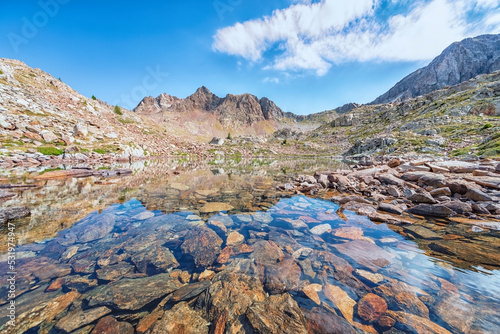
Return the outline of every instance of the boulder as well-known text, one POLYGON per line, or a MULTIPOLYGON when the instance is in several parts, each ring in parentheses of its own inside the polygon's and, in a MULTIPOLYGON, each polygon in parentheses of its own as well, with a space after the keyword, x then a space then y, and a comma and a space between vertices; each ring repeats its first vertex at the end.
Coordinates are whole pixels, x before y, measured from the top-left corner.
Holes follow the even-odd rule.
POLYGON ((370 323, 377 321, 388 309, 387 304, 384 299, 373 293, 369 293, 359 300, 357 305, 358 315, 364 320, 370 323))
POLYGON ((193 310, 186 302, 180 302, 169 310, 164 312, 163 316, 160 320, 156 322, 148 332, 150 334, 176 334, 180 333, 185 334, 209 334, 209 327, 210 323, 202 317, 202 312, 193 310))
POLYGON ((443 217, 448 217, 452 216, 456 214, 456 212, 449 208, 445 206, 437 204, 436 205, 424 204, 420 204, 408 210, 408 212, 409 212, 416 215, 426 216, 443 217))
POLYGON ((478 201, 492 201, 493 199, 488 195, 482 191, 478 189, 475 189, 471 188, 466 192, 465 196, 470 199, 477 202, 478 201))
POLYGON ((134 334, 134 329, 132 325, 126 322, 121 322, 117 321, 114 317, 110 316, 106 316, 99 321, 96 326, 91 333, 92 334, 134 334))

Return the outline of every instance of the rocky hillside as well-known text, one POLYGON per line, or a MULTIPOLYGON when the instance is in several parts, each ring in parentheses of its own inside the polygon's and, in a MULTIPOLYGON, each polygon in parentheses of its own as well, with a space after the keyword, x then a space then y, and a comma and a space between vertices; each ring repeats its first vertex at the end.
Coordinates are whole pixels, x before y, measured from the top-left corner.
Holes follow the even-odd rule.
POLYGON ((432 61, 429 65, 414 72, 403 79, 387 92, 372 102, 372 104, 378 104, 403 101, 407 99, 426 94, 446 87, 455 85, 471 79, 481 74, 489 74, 500 69, 500 35, 484 35, 473 38, 469 38, 462 41, 454 43, 442 52, 443 53, 432 61))
POLYGON ((39 164, 47 159, 58 158, 74 159, 78 161, 92 159, 96 160, 125 159, 152 154, 168 154, 176 152, 176 148, 184 145, 149 118, 118 107, 113 106, 94 98, 86 98, 64 83, 39 69, 34 69, 17 60, 0 59, 0 162, 23 160, 22 163, 39 164))
POLYGON ((308 139, 316 142, 320 142, 336 148, 338 153, 344 153, 348 155, 365 154, 401 154, 413 152, 437 155, 447 154, 457 156, 473 153, 477 155, 500 156, 500 71, 490 74, 485 74, 450 88, 440 90, 399 103, 375 105, 364 105, 354 109, 348 113, 340 116, 330 123, 310 132, 308 139))
POLYGON ((261 122, 279 122, 283 117, 283 111, 273 102, 265 97, 260 99, 255 96, 250 94, 236 95, 228 94, 224 99, 217 96, 203 86, 193 94, 184 99, 182 99, 165 94, 161 94, 157 98, 147 97, 141 101, 134 111, 139 114, 144 114, 151 115, 158 114, 173 113, 188 115, 192 112, 203 112, 214 116, 217 121, 221 123, 224 127, 240 128, 255 125, 261 122))

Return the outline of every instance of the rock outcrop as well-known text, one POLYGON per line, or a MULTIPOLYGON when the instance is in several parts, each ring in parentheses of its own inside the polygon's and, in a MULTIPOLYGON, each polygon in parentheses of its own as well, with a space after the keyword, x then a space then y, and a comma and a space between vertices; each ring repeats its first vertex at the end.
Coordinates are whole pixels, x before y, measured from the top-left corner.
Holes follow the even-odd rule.
POLYGON ((462 41, 454 43, 444 50, 442 54, 433 60, 429 65, 414 72, 403 79, 387 92, 372 102, 372 104, 378 104, 403 101, 415 97, 429 93, 433 91, 456 85, 471 79, 481 74, 488 74, 500 70, 500 35, 484 35, 473 38, 469 38, 462 41))

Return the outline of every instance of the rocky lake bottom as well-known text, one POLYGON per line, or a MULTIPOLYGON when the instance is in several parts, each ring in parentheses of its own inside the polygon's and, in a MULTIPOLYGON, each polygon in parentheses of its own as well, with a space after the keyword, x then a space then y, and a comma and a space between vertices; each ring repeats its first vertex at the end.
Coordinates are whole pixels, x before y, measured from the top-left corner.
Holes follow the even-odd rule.
POLYGON ((32 216, 11 222, 16 234, 15 326, 9 325, 8 252, 8 223, 2 229, 0 255, 2 282, 0 289, 0 331, 8 333, 400 333, 500 333, 500 232, 494 228, 470 226, 451 219, 415 219, 407 226, 374 222, 349 210, 339 212, 339 205, 330 200, 339 193, 326 189, 313 196, 278 191, 278 185, 295 178, 297 174, 312 174, 319 170, 348 169, 346 165, 329 160, 287 161, 257 159, 235 163, 173 161, 139 162, 133 165, 113 166, 133 169, 133 175, 118 176, 100 165, 101 174, 77 178, 46 178, 36 169, 13 170, 0 177, 0 184, 24 183, 0 203, 0 207, 28 206, 32 216))

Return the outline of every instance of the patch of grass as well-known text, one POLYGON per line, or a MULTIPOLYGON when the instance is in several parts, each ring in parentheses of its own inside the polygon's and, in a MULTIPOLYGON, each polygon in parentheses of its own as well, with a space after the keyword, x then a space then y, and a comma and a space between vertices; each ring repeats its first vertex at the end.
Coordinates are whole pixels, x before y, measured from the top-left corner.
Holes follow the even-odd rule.
POLYGON ((64 170, 61 168, 48 168, 50 169, 46 169, 39 173, 39 175, 43 175, 44 173, 60 170, 64 170))
POLYGON ((36 113, 32 111, 28 110, 24 110, 23 112, 22 110, 22 113, 29 116, 33 116, 46 117, 47 115, 43 113, 36 113))
POLYGON ((484 124, 481 128, 481 130, 485 130, 493 127, 493 124, 489 123, 484 124))
POLYGON ((120 107, 119 106, 115 106, 114 111, 114 113, 121 116, 122 114, 123 116, 123 113, 120 107))
POLYGON ((130 119, 120 118, 119 117, 118 121, 123 124, 131 124, 135 123, 135 121, 130 119))
POLYGON ((453 150, 450 154, 450 156, 454 157, 466 155, 471 151, 471 147, 464 147, 464 148, 453 150))
POLYGON ((99 170, 110 170, 111 168, 110 167, 102 166, 97 169, 99 170))
POLYGON ((4 72, 0 70, 0 75, 3 75, 4 73, 4 72))
POLYGON ((57 155, 55 156, 61 155, 65 152, 64 151, 58 148, 54 147, 38 147, 37 149, 39 153, 46 155, 57 155))
POLYGON ((97 149, 93 149, 93 152, 100 154, 106 154, 110 152, 104 149, 96 148, 97 149))
POLYGON ((497 132, 497 133, 490 137, 489 140, 482 144, 478 146, 478 152, 480 155, 493 156, 499 156, 500 154, 500 132, 497 132))

